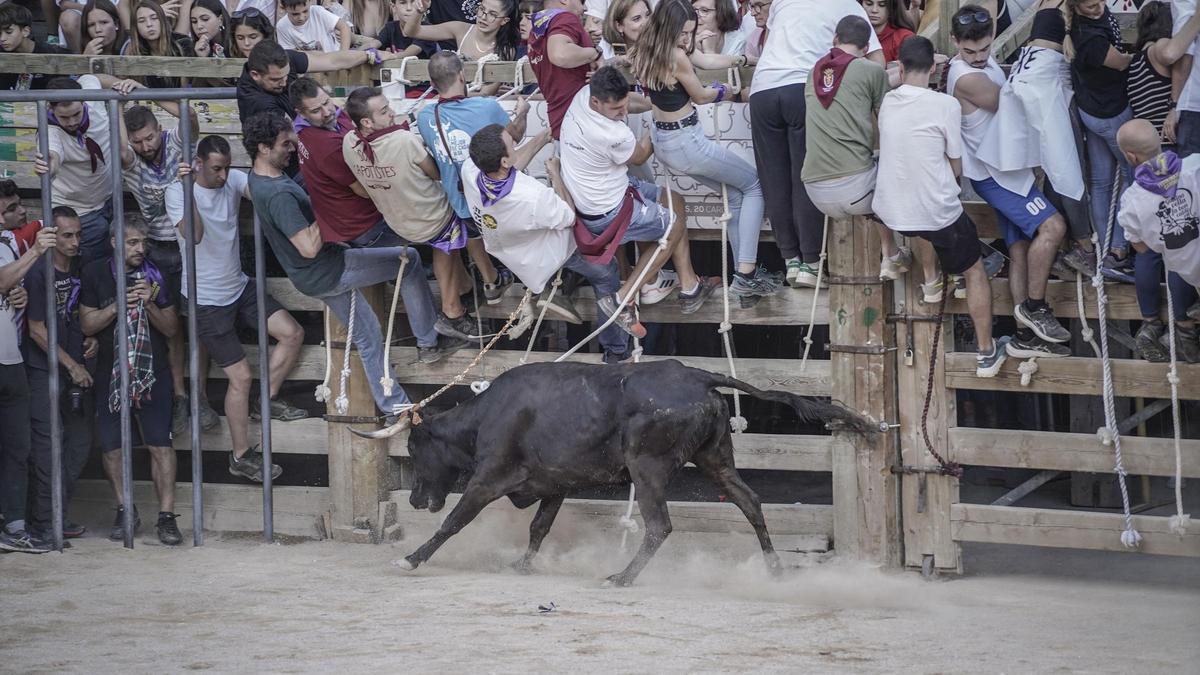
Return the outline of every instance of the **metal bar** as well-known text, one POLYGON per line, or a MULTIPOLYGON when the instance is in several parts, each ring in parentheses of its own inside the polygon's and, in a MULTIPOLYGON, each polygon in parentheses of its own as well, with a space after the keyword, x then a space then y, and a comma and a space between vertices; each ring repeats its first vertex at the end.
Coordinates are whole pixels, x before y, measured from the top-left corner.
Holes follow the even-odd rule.
MULTIPOLYGON (((112 227, 115 239, 114 261, 116 288, 115 303, 117 328, 117 343, 114 349, 115 357, 122 360, 120 371, 120 408, 122 477, 123 487, 122 501, 124 506, 123 518, 124 546, 130 549, 134 548, 133 516, 132 455, 130 428, 130 337, 128 329, 128 306, 126 300, 128 289, 125 266, 125 234, 122 196, 123 192, 123 176, 119 167, 121 144, 119 103, 116 98, 108 99, 107 108, 110 135, 108 160, 112 176, 113 214, 112 227)), ((70 97, 64 100, 80 100, 80 90, 63 90, 70 97)), ((54 93, 49 91, 38 91, 41 95, 54 93)), ((104 397, 98 397, 102 405, 104 397)))
MULTIPOLYGON (((200 379, 199 346, 197 331, 197 287, 195 253, 195 228, 194 215, 193 176, 189 173, 183 179, 184 240, 180 245, 184 255, 184 268, 187 279, 187 324, 188 338, 191 460, 192 467, 193 543, 197 547, 203 545, 203 459, 200 423, 200 379)), ((189 101, 185 98, 178 101, 181 112, 179 126, 185 161, 191 161, 193 157, 193 144, 191 124, 192 114, 189 101)))
POLYGON ((273 472, 271 438, 270 393, 269 344, 267 329, 266 303, 265 254, 261 220, 255 216, 254 224, 256 299, 259 308, 257 329, 258 333, 259 359, 261 435, 263 502, 264 541, 273 542, 273 472))
POLYGON ((52 103, 62 102, 115 101, 172 101, 186 99, 199 100, 236 99, 236 88, 223 88, 199 89, 177 88, 152 89, 144 88, 135 90, 129 94, 124 94, 111 90, 92 89, 11 91, 0 92, 0 102, 29 102, 46 101, 52 103))
MULTIPOLYGON (((64 493, 63 476, 63 453, 60 401, 60 381, 58 347, 59 342, 55 282, 54 250, 48 250, 44 258, 44 273, 45 295, 44 299, 30 298, 31 302, 46 301, 47 357, 49 381, 49 408, 51 451, 51 474, 52 528, 55 550, 63 552, 64 493)), ((36 106, 39 152, 43 159, 49 161, 47 105, 44 101, 39 101, 36 106)), ((54 223, 52 216, 52 177, 47 173, 41 175, 41 199, 43 227, 52 227, 54 223)))
POLYGON ((992 506, 1009 506, 1033 492, 1046 483, 1060 475, 1063 472, 1056 470, 1044 470, 1039 472, 1027 480, 1017 487, 992 502, 992 506))

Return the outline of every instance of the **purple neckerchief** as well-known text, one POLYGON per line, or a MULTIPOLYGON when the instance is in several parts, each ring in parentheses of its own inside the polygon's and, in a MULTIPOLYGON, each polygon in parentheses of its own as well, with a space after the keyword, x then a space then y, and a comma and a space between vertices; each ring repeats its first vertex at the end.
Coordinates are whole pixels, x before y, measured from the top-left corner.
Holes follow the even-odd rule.
POLYGON ((540 41, 544 38, 549 29, 553 19, 559 14, 567 10, 555 8, 557 9, 544 10, 535 14, 532 20, 530 41, 536 40, 540 41))
MULTIPOLYGON (((89 107, 86 103, 82 103, 82 120, 77 130, 72 135, 80 146, 88 150, 91 163, 91 170, 94 174, 100 162, 104 162, 104 154, 98 143, 86 135, 90 125, 89 107)), ((51 106, 47 106, 47 120, 49 125, 57 127, 67 133, 55 115, 51 106)))
POLYGON ((309 128, 323 129, 327 131, 332 131, 342 133, 341 119, 343 112, 341 108, 335 108, 335 129, 330 129, 316 125, 311 123, 301 115, 297 115, 293 120, 294 132, 298 134, 304 129, 309 128))
MULTIPOLYGON (((135 270, 143 273, 145 279, 153 286, 157 286, 160 290, 165 288, 163 275, 157 267, 148 259, 144 259, 140 267, 135 270)), ((151 300, 157 304, 162 305, 161 300, 164 295, 161 292, 152 294, 151 300)), ((110 260, 110 270, 115 280, 116 277, 115 257, 110 260)))
POLYGON ((508 175, 503 179, 498 180, 488 177, 486 173, 481 170, 478 174, 476 183, 480 191, 483 206, 492 206, 510 193, 515 183, 517 171, 510 167, 508 175))
POLYGON ((1174 197, 1179 181, 1182 165, 1182 161, 1175 152, 1167 150, 1140 164, 1134 169, 1134 179, 1136 183, 1145 189, 1153 193, 1170 199, 1174 197))

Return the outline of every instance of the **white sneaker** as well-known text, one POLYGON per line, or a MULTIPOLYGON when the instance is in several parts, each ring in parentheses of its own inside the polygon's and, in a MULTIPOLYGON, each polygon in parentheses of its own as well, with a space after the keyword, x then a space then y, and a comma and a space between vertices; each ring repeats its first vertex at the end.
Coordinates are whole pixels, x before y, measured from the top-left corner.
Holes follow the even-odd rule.
POLYGON ((657 279, 653 282, 642 286, 639 293, 640 304, 645 305, 655 304, 669 297, 678 286, 678 278, 675 272, 667 270, 660 270, 657 279))
POLYGON ((884 257, 881 261, 879 276, 880 280, 896 280, 910 269, 912 261, 912 251, 906 247, 899 247, 897 254, 891 257, 884 257))
POLYGON ((923 301, 927 304, 935 304, 941 302, 944 289, 944 277, 943 277, 932 283, 922 283, 921 288, 923 295, 923 301))

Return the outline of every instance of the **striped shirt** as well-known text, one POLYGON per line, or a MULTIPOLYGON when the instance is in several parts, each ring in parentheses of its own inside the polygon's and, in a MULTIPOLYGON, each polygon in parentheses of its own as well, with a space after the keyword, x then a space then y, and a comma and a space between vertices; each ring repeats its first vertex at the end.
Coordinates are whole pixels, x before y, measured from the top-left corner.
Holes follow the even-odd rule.
POLYGON ((1155 70, 1144 50, 1134 55, 1129 67, 1127 87, 1129 102, 1134 116, 1151 122, 1161 135, 1165 120, 1170 110, 1171 79, 1169 75, 1162 75, 1155 70))

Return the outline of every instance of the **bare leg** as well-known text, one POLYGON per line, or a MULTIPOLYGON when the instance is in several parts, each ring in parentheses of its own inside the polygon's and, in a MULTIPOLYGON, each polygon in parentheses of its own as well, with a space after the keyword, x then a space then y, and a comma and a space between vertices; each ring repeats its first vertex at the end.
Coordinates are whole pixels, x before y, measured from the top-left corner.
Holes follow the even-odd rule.
POLYGON ((248 415, 249 398, 252 379, 252 373, 247 360, 243 359, 223 369, 228 378, 228 388, 226 393, 224 406, 226 421, 229 427, 233 454, 239 460, 248 449, 248 415))
POLYGON ((538 552, 545 537, 548 533, 564 501, 564 495, 542 499, 537 512, 530 525, 530 539, 528 549, 521 559, 513 563, 512 567, 517 571, 523 574, 532 573, 532 561, 538 552))
POLYGON ((152 475, 160 505, 160 512, 173 512, 175 495, 176 465, 177 461, 174 449, 170 447, 153 447, 149 447, 151 461, 152 475))
POLYGON ((1043 222, 1039 229, 1036 237, 1029 248, 1027 280, 1029 297, 1034 300, 1044 300, 1047 282, 1058 250, 1066 233, 1066 223, 1061 215, 1055 215, 1043 222))
POLYGON ((1030 241, 1021 240, 1009 246, 1010 263, 1009 280, 1010 290, 1014 306, 1021 304, 1029 295, 1029 261, 1030 241))
POLYGON ((870 219, 874 229, 880 240, 883 257, 893 257, 898 253, 899 249, 895 241, 895 234, 884 224, 880 220, 870 219))
POLYGON ((692 265, 690 253, 690 243, 687 236, 685 206, 681 195, 671 191, 672 200, 670 205, 675 217, 668 245, 679 281, 681 290, 688 291, 695 288, 699 281, 692 265))
POLYGON ((470 256, 485 283, 495 283, 498 279, 498 272, 486 251, 482 238, 468 240, 467 248, 470 256))
POLYGON ((62 11, 59 16, 59 24, 67 42, 67 46, 71 52, 77 54, 82 51, 82 45, 79 44, 80 39, 81 13, 74 11, 62 11))
POLYGON ((184 383, 184 374, 186 370, 185 362, 187 355, 187 351, 184 340, 187 331, 185 323, 180 319, 175 333, 168 341, 168 360, 171 372, 175 398, 187 396, 188 391, 184 383))
POLYGON ((941 278, 941 269, 935 252, 931 243, 924 239, 919 237, 913 237, 910 240, 915 257, 921 264, 924 276, 925 283, 930 284, 935 283, 941 278))
MULTIPOLYGON (((459 298, 459 288, 456 270, 456 256, 434 249, 432 255, 432 265, 441 295, 442 312, 448 317, 455 318, 462 316, 465 310, 459 298)), ((457 262, 457 266, 461 268, 461 262, 457 262)))
POLYGON ((986 354, 991 354, 993 344, 992 337, 992 296, 990 282, 987 276, 982 260, 977 260, 964 274, 967 291, 968 311, 974 325, 977 340, 978 352, 986 354))
POLYGON ((268 317, 267 328, 268 334, 278 342, 270 351, 269 369, 270 379, 270 396, 273 398, 277 396, 282 385, 295 367, 304 336, 304 331, 286 310, 278 310, 268 317))
POLYGON ((120 448, 102 453, 102 461, 105 473, 113 490, 118 506, 123 506, 123 493, 122 456, 121 449, 120 448))

